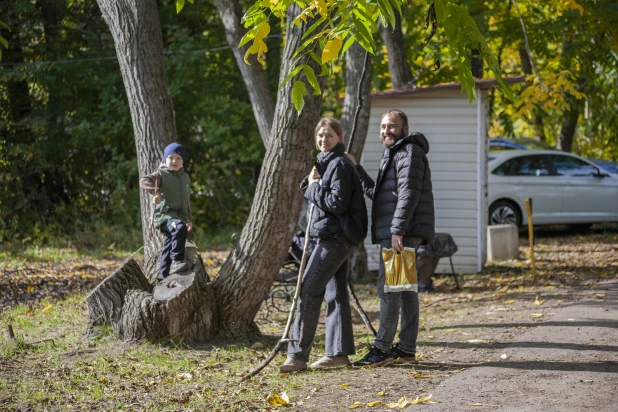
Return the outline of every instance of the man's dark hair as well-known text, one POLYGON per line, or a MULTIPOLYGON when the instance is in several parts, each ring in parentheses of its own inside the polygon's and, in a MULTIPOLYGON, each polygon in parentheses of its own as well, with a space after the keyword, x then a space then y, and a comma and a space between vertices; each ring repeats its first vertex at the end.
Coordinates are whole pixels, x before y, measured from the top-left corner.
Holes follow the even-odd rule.
POLYGON ((408 118, 406 114, 402 111, 397 109, 392 109, 385 112, 382 116, 382 118, 386 116, 387 115, 395 115, 399 117, 403 122, 403 126, 404 128, 409 125, 408 124, 408 118))

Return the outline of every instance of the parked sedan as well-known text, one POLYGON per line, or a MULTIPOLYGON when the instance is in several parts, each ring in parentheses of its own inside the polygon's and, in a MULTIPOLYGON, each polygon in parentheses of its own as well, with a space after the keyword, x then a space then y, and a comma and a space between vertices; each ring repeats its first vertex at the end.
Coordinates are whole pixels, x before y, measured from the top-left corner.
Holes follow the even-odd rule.
MULTIPOLYGON (((489 141, 489 151, 491 152, 507 150, 559 150, 547 143, 533 139, 524 137, 520 137, 508 139, 500 137, 496 138, 491 138, 489 141)), ((588 158, 587 159, 603 169, 607 172, 618 174, 618 163, 606 159, 588 158)))
POLYGON ((550 150, 537 151, 533 150, 510 150, 501 152, 492 152, 488 164, 488 182, 489 224, 513 224, 519 226, 527 223, 527 218, 524 199, 528 198, 532 199, 533 220, 535 224, 564 224, 575 225, 583 228, 598 222, 618 222, 618 174, 608 173, 590 161, 578 156, 565 152, 550 150))

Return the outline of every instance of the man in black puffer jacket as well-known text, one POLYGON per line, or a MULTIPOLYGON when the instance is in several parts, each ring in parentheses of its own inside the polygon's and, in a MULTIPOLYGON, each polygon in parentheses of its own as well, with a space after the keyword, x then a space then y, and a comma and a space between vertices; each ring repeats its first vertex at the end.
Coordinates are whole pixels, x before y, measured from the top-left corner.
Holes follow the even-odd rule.
MULTIPOLYGON (((383 115, 380 127, 380 136, 385 149, 376 181, 372 180, 361 166, 357 165, 365 195, 373 200, 372 219, 372 240, 374 244, 380 244, 381 248, 392 248, 397 252, 401 252, 404 246, 414 248, 433 239, 435 232, 434 200, 432 190, 431 174, 427 158, 429 144, 425 136, 420 133, 408 134, 408 118, 401 110, 390 110, 383 115)), ((378 294, 381 300, 379 330, 371 350, 356 364, 361 365, 375 364, 393 358, 413 361, 415 357, 419 315, 418 292, 409 291, 384 293, 384 263, 380 252, 380 263, 378 283, 378 294), (401 308, 401 326, 398 344, 391 348, 396 332, 401 308)))

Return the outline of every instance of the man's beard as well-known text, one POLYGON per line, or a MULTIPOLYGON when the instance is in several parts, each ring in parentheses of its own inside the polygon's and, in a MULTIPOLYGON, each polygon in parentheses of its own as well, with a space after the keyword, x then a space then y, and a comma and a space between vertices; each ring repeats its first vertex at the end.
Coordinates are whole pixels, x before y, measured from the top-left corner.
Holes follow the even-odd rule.
POLYGON ((406 137, 404 130, 405 129, 402 129, 398 137, 396 139, 392 134, 388 134, 384 139, 383 137, 382 142, 385 147, 385 148, 389 148, 393 146, 397 141, 406 137))

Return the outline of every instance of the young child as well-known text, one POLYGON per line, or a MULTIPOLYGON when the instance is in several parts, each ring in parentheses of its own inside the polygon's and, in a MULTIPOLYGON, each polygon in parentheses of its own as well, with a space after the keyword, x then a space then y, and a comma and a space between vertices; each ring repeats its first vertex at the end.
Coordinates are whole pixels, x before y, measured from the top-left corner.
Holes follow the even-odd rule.
POLYGON ((187 233, 192 227, 192 218, 190 206, 190 178, 183 170, 184 156, 184 149, 179 143, 172 143, 165 148, 163 156, 163 162, 155 172, 140 179, 140 187, 153 195, 153 202, 155 206, 154 227, 159 229, 165 237, 158 275, 158 280, 161 281, 171 274, 182 272, 188 265, 184 262, 185 246, 187 233))

